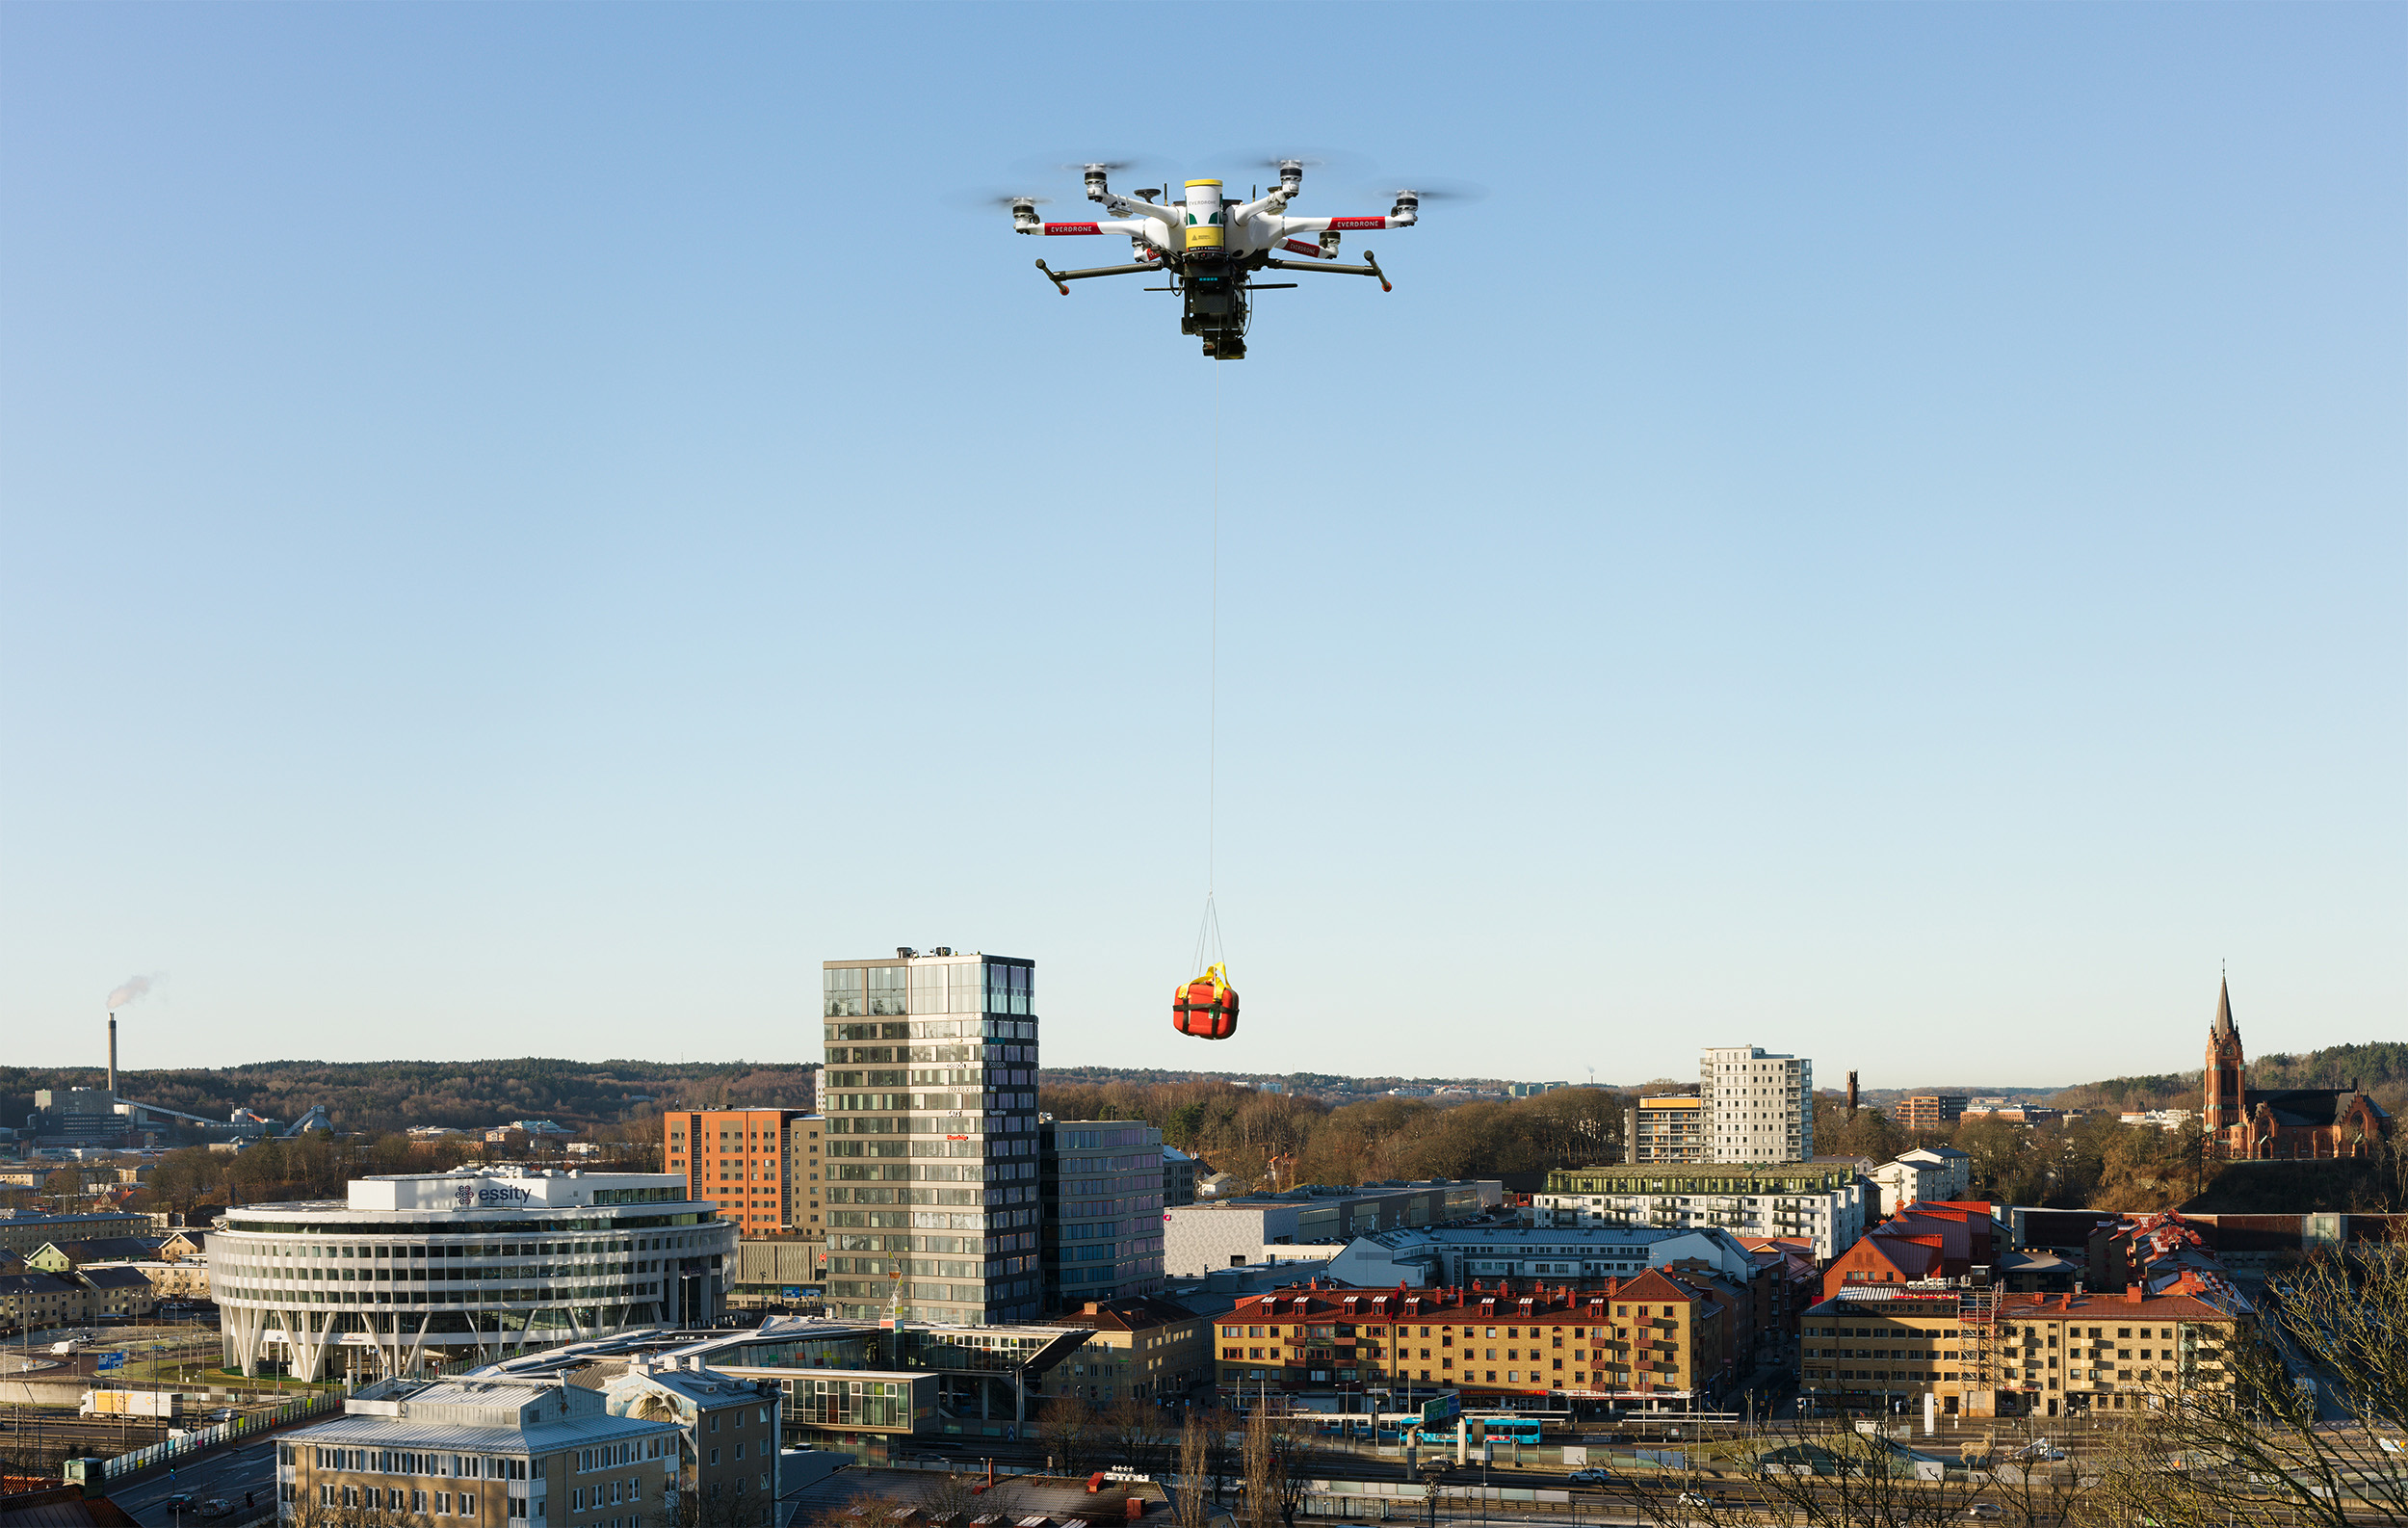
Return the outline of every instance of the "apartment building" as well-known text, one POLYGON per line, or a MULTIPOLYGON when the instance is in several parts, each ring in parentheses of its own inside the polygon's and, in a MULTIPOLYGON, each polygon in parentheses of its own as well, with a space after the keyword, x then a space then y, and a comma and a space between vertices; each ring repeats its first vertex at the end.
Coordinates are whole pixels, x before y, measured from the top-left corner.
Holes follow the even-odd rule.
POLYGON ((1533 1220, 1541 1226, 1605 1225, 1719 1226, 1742 1237, 1779 1237, 1810 1242, 1818 1258, 1831 1259, 1864 1234, 1876 1191, 1851 1165, 1802 1163, 1763 1165, 1633 1165, 1554 1170, 1542 1192, 1532 1197, 1533 1220))
POLYGON ((1042 1226, 1035 1091, 1039 1051, 1032 960, 936 949, 926 954, 902 946, 894 958, 824 962, 824 1178, 830 1313, 856 1319, 883 1315, 891 1303, 899 1315, 926 1321, 969 1324, 1025 1321, 1038 1314, 1043 1301, 1042 1226))
POLYGON ((1172 1208, 1165 1212, 1165 1270, 1173 1277, 1199 1277, 1216 1268, 1254 1265, 1291 1246, 1340 1248, 1356 1238, 1389 1229, 1442 1225, 1467 1220, 1504 1204, 1504 1189, 1501 1180, 1390 1181, 1348 1188, 1310 1185, 1276 1193, 1246 1195, 1172 1208))
POLYGON ((1625 1116, 1628 1161, 1634 1164, 1662 1163, 1693 1163, 1708 1160, 1709 1139, 1703 1096, 1695 1092, 1642 1097, 1625 1116))
POLYGON ((1164 1211, 1162 1194, 1162 1141, 1160 1129, 1134 1121, 1059 1121, 1044 1118, 1039 1122, 1040 1199, 1046 1212, 1041 1244, 1045 1309, 1060 1310, 1097 1301, 1119 1301, 1157 1294, 1164 1285, 1164 1211))
POLYGON ((1092 1302, 1043 1324, 1090 1332, 1084 1346, 1055 1363, 1044 1380, 1033 1383, 1032 1392, 1050 1396, 1072 1395, 1103 1407, 1127 1396, 1159 1403, 1177 1400, 1213 1378, 1213 1320, 1171 1302, 1149 1298, 1092 1302))
POLYGON ((1162 1149, 1162 1190, 1165 1208, 1195 1203, 1196 1199, 1197 1166, 1195 1158, 1172 1146, 1165 1146, 1162 1149))
POLYGON ((286 1433, 276 1445, 278 1518, 285 1525, 416 1520, 466 1528, 667 1528, 677 1520, 674 1488, 679 1432, 675 1422, 609 1415, 599 1391, 559 1382, 502 1377, 430 1381, 395 1379, 372 1383, 346 1400, 344 1415, 286 1433))
POLYGON ((1914 1148, 1873 1170, 1869 1175, 1880 1190, 1880 1214, 1893 1216, 1905 1206, 1921 1200, 1951 1201, 1966 1199, 1971 1190, 1971 1156, 1952 1146, 1914 1148))
POLYGON ((1944 1415, 2060 1415, 2143 1409, 2151 1404, 2231 1386, 2234 1344, 2250 1338, 2244 1304, 2231 1308, 2191 1294, 2004 1294, 1934 1288, 1919 1290, 1858 1286, 1821 1303, 1805 1313, 1801 1392, 1850 1409, 1886 1409, 1896 1401, 1919 1408, 1927 1393, 1944 1415))
POLYGON ((83 1286, 70 1277, 27 1271, 0 1273, 0 1332, 16 1332, 89 1319, 88 1298, 83 1286))
POLYGON ((1834 1297, 1852 1284, 1903 1284, 1928 1279, 1976 1278, 1986 1282, 1996 1255, 1994 1230, 1987 1202, 1919 1201, 1874 1226, 1825 1266, 1822 1294, 1834 1297))
POLYGON ((48 1243, 65 1240, 114 1237, 142 1237, 150 1230, 150 1216, 132 1212, 107 1212, 65 1214, 41 1214, 0 1209, 0 1251, 27 1257, 48 1243))
POLYGON ((1334 1257, 1327 1270, 1330 1280, 1367 1288, 1459 1284, 1497 1278, 1583 1282, 1630 1278, 1649 1270, 1685 1262, 1708 1267, 1744 1282, 1755 1265, 1753 1254, 1728 1231, 1716 1226, 1676 1227, 1566 1224, 1541 1226, 1479 1225, 1400 1228, 1356 1239, 1334 1257))
POLYGON ((1455 1286, 1380 1291, 1293 1287, 1244 1299, 1215 1323, 1219 1389, 1230 1397, 1384 1391, 1393 1409, 1449 1388, 1459 1392, 1466 1409, 1549 1398, 1684 1406, 1713 1397, 1732 1377, 1735 1343, 1729 1334, 1740 1299, 1712 1278, 1651 1271, 1604 1289, 1576 1293, 1558 1288, 1524 1293, 1455 1286))
POLYGON ((767 1521, 780 1495, 778 1475, 785 1393, 777 1381, 718 1373, 697 1357, 676 1366, 649 1359, 640 1360, 601 1385, 605 1409, 611 1415, 673 1420, 680 1429, 678 1464, 674 1486, 681 1499, 691 1492, 697 1519, 707 1523, 767 1521))
POLYGON ((1942 1131, 1953 1128, 1965 1113, 1969 1103, 1969 1095, 1950 1093, 1914 1094, 1900 1101, 1892 1116, 1900 1126, 1912 1131, 1942 1131))
POLYGON ((665 1171, 686 1178, 692 1199, 713 1206, 746 1237, 775 1234, 792 1225, 797 1171, 793 1159, 792 1126, 808 1116, 808 1111, 781 1108, 679 1111, 663 1116, 665 1171))
POLYGON ((1707 1132, 1707 1161, 1739 1164, 1802 1162, 1815 1155, 1812 1064, 1806 1059, 1775 1054, 1751 1046, 1706 1048, 1701 1059, 1700 1094, 1707 1132))
POLYGON ((98 1264, 54 1272, 29 1267, 0 1276, 0 1330, 31 1330, 48 1325, 146 1317, 155 1311, 158 1297, 144 1273, 127 1265, 98 1264))

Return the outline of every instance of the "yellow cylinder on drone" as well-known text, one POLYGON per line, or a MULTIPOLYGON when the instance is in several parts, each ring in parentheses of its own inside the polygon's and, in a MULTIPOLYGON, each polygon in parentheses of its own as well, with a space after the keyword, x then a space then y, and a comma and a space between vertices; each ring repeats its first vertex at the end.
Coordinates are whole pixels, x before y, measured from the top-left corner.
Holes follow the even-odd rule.
POLYGON ((1225 242, 1225 216, 1222 206, 1220 179, 1187 181, 1185 248, 1191 250, 1222 248, 1225 242))

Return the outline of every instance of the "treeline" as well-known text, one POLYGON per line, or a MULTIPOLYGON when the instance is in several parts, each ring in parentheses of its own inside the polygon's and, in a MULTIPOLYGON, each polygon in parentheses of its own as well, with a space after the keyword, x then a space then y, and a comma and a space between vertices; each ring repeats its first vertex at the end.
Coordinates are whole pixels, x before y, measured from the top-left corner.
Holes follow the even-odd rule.
POLYGON ((1217 1081, 1088 1086, 1060 1081, 1049 1071, 1040 1080, 1039 1108, 1064 1120, 1141 1120, 1162 1128, 1166 1142, 1250 1184, 1324 1183, 1346 1185, 1387 1179, 1494 1177, 1612 1161, 1620 1157, 1627 1095, 1608 1089, 1571 1088, 1514 1101, 1381 1097, 1337 1107, 1308 1094, 1265 1092, 1217 1081))
MULTIPOLYGON (((2395 1116, 2408 1110, 2408 1042, 2376 1042, 2330 1046, 2304 1054, 2274 1053, 2247 1058, 2246 1078, 2248 1088, 2267 1090, 2361 1088, 2395 1116)), ((2113 1108, 2123 1111, 2200 1107, 2204 1089, 2204 1071, 2196 1068, 2182 1072, 2120 1077, 2061 1090, 2050 1102, 2061 1108, 2113 1108)))
MULTIPOLYGON (((316 1130, 296 1140, 265 1140, 233 1153, 196 1147, 165 1152, 127 1207, 139 1210, 199 1212, 256 1203, 345 1199, 350 1180, 364 1176, 444 1171, 484 1162, 523 1161, 528 1152, 454 1137, 425 1141, 395 1133, 340 1137, 316 1130)), ((648 1139, 628 1139, 610 1146, 602 1158, 569 1159, 566 1164, 632 1172, 657 1172, 661 1161, 657 1132, 648 1139)), ((633 1136, 633 1130, 609 1133, 633 1136)))
POLYGON ((2246 1183, 2267 1171, 2264 1164, 2228 1165, 2208 1160, 2198 1123, 2179 1129, 2126 1124, 2104 1112, 2077 1120, 2027 1126, 1982 1118, 1968 1118, 1947 1132, 1909 1132, 1877 1108, 1862 1108, 1852 1120, 1837 1097, 1818 1097, 1817 1154, 1867 1157, 1878 1164, 1916 1146, 1951 1146, 1969 1154, 1975 1198, 2028 1205, 2136 1213, 2188 1206, 2202 1213, 2270 1207, 2292 1213, 2353 1212, 2408 1212, 2408 1138, 2392 1141, 2365 1165, 2316 1164, 2302 1167, 2314 1195, 2265 1196, 2246 1183))
MULTIPOLYGON (((690 1107, 766 1106, 801 1102, 809 1088, 807 1068, 793 1064, 666 1064, 625 1060, 586 1063, 546 1057, 483 1061, 337 1063, 285 1060, 232 1067, 120 1072, 120 1094, 143 1103, 219 1120, 243 1107, 273 1119, 293 1120, 323 1104, 341 1132, 382 1132, 428 1124, 478 1130, 527 1118, 548 1119, 573 1129, 591 1129, 660 1112, 666 1103, 690 1107)), ((0 1123, 18 1125, 32 1110, 37 1090, 105 1086, 101 1069, 0 1067, 0 1123)))

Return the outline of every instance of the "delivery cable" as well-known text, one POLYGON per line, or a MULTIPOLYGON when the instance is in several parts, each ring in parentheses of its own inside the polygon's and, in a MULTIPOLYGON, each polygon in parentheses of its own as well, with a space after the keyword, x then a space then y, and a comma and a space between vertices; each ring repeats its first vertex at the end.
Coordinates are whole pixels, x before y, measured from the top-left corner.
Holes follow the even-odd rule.
POLYGON ((1217 877, 1217 621, 1221 442, 1220 368, 1214 367, 1214 438, 1210 527, 1210 584, 1208 605, 1207 891, 1191 967, 1203 967, 1203 973, 1174 990, 1173 1022, 1177 1032, 1200 1039, 1224 1040, 1235 1034, 1239 1006, 1238 995, 1228 983, 1216 902, 1217 877), (1214 963, 1204 965, 1208 953, 1214 963))

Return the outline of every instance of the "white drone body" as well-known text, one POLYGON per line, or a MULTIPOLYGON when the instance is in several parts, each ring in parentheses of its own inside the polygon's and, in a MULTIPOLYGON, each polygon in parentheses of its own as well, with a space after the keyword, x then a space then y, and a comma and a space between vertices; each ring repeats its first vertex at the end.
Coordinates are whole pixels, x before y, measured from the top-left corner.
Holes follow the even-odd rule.
POLYGON ((1249 291, 1296 283, 1254 283, 1251 274, 1264 269, 1368 276, 1392 289, 1374 257, 1367 251, 1361 266, 1306 265, 1272 257, 1279 252, 1333 261, 1343 231, 1410 227, 1418 221, 1419 194, 1400 190, 1386 217, 1286 217, 1286 207, 1301 192, 1302 161, 1278 161, 1279 185, 1256 200, 1233 204, 1224 199, 1222 180, 1189 179, 1183 198, 1167 206, 1113 194, 1108 186, 1108 166, 1084 166, 1086 196, 1115 215, 1112 219, 1086 223, 1039 221, 1035 197, 1009 198, 1015 232, 1049 237, 1122 234, 1132 239, 1133 264, 1056 273, 1040 258, 1035 265, 1066 297, 1070 280, 1127 274, 1165 273, 1172 285, 1187 298, 1182 332, 1202 336, 1204 354, 1217 359, 1243 358, 1249 291))

